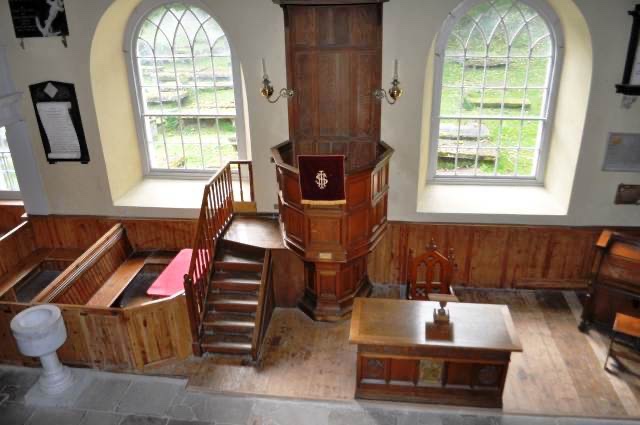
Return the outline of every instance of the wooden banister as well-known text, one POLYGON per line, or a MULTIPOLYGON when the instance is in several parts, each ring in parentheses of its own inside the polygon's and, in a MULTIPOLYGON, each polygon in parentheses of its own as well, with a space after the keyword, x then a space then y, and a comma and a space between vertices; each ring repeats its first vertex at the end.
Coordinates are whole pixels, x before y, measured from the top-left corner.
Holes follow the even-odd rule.
POLYGON ((216 172, 205 185, 189 271, 184 278, 184 286, 189 316, 191 324, 194 354, 201 355, 199 343, 202 331, 202 326, 206 312, 206 303, 210 285, 217 240, 224 232, 232 220, 234 213, 234 202, 246 202, 243 185, 245 176, 247 176, 249 185, 251 199, 247 202, 254 202, 252 162, 247 160, 238 160, 228 162, 216 172), (248 174, 244 176, 241 170, 243 166, 248 168, 248 174), (239 192, 234 191, 234 182, 239 183, 239 192))
POLYGON ((260 359, 261 349, 275 305, 274 298, 272 276, 272 263, 271 250, 266 250, 263 262, 263 271, 258 298, 258 304, 259 308, 256 314, 256 319, 252 339, 252 347, 251 351, 252 359, 257 363, 260 359))

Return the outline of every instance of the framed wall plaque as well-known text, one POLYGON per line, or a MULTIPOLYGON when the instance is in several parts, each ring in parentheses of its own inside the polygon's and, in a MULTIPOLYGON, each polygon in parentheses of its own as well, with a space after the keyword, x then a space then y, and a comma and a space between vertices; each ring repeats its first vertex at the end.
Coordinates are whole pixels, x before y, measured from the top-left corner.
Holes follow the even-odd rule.
POLYGON ((82 124, 74 84, 51 81, 46 81, 29 87, 46 157, 49 163, 76 161, 86 164, 90 159, 82 124))
POLYGON ((634 133, 610 133, 602 171, 629 172, 640 172, 640 134, 634 133))
POLYGON ((633 18, 633 22, 631 34, 623 78, 623 80, 621 84, 616 85, 617 92, 623 94, 631 96, 640 96, 640 4, 638 4, 633 11, 629 11, 629 13, 633 18))
POLYGON ((9 5, 16 37, 21 39, 24 38, 45 37, 60 36, 67 37, 69 34, 65 10, 64 0, 9 0, 9 5))

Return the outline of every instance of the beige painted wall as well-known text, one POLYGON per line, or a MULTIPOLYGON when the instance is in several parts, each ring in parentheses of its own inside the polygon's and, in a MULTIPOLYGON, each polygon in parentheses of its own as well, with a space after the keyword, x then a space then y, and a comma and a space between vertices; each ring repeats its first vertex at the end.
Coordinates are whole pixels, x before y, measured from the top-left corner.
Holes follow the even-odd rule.
POLYGON ((123 50, 127 21, 126 17, 130 15, 140 0, 115 1, 101 17, 93 37, 90 59, 90 72, 98 125, 112 199, 118 199, 143 179, 143 170, 139 145, 135 142, 137 138, 134 108, 131 100, 131 92, 129 88, 128 68, 123 50))
MULTIPOLYGON (((426 97, 430 102, 430 93, 425 93, 425 72, 428 52, 441 24, 449 12, 458 4, 458 0, 392 0, 384 5, 383 82, 391 81, 392 59, 400 59, 400 76, 406 95, 394 106, 382 105, 382 138, 397 150, 391 164, 391 188, 389 216, 393 220, 568 224, 591 225, 640 225, 640 208, 632 206, 614 206, 612 202, 617 183, 640 183, 640 174, 600 172, 605 150, 605 136, 610 131, 640 131, 640 104, 629 110, 620 109, 620 96, 615 94, 614 84, 621 79, 631 22, 626 12, 634 6, 636 0, 575 0, 586 20, 593 40, 594 56, 593 78, 585 129, 568 216, 488 215, 458 214, 454 211, 432 214, 421 214, 416 212, 423 102, 426 97)), ((112 173, 117 167, 105 164, 104 155, 117 156, 119 149, 112 143, 136 144, 130 133, 119 133, 113 124, 117 117, 101 117, 99 126, 108 125, 110 130, 100 131, 93 99, 94 93, 91 85, 89 55, 97 24, 113 1, 107 0, 66 0, 70 31, 69 48, 65 50, 59 40, 26 40, 26 50, 20 49, 13 35, 6 2, 0 2, 0 30, 9 42, 9 58, 17 88, 27 92, 29 84, 49 79, 75 82, 92 160, 89 165, 62 164, 48 165, 44 159, 32 106, 27 99, 24 103, 24 114, 31 128, 32 140, 53 213, 78 214, 114 214, 113 198, 125 190, 126 184, 110 183, 106 172, 112 173), (103 155, 101 137, 108 139, 103 155)), ((269 148, 288 137, 286 103, 268 104, 259 95, 260 57, 267 58, 270 75, 276 88, 284 87, 285 74, 283 17, 280 8, 268 0, 204 0, 226 31, 236 51, 245 78, 249 132, 259 210, 272 210, 276 197, 275 171, 269 160, 269 148)), ((112 96, 111 102, 122 102, 122 111, 131 109, 131 97, 112 96)), ((122 49, 121 35, 114 34, 113 39, 115 56, 122 49)), ((587 95, 575 92, 576 97, 587 95)))

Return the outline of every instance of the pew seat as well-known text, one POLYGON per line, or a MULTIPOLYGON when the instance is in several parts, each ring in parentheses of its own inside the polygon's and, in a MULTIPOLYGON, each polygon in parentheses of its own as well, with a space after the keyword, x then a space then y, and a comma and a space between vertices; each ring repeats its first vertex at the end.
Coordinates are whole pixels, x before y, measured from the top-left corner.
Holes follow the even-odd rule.
POLYGON ((155 298, 159 298, 171 296, 183 290, 184 288, 184 275, 188 273, 192 254, 192 249, 183 249, 178 254, 161 273, 147 291, 147 295, 155 298))
POLYGON ((89 307, 110 307, 116 299, 125 291, 129 284, 142 270, 145 265, 145 257, 134 257, 128 259, 121 264, 102 286, 89 300, 86 304, 89 307))

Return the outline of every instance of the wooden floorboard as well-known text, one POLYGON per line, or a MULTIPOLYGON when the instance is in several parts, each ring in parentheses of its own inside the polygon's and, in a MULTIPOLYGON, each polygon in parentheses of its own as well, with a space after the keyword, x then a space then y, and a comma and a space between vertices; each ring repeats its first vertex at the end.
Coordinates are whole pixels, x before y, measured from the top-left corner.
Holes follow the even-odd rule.
MULTIPOLYGON (((609 338, 592 331, 588 334, 581 334, 577 329, 580 305, 575 293, 558 291, 463 290, 457 292, 463 302, 508 304, 525 352, 513 355, 504 393, 504 412, 555 415, 605 417, 640 417, 640 381, 631 375, 606 373, 602 366, 609 338)), ((184 362, 167 365, 160 369, 149 369, 148 373, 187 376, 191 388, 205 391, 239 393, 298 398, 342 400, 352 399, 355 389, 355 347, 348 344, 349 321, 333 324, 313 322, 297 309, 276 309, 267 338, 263 365, 261 369, 230 364, 227 359, 216 357, 190 359, 184 362)))

